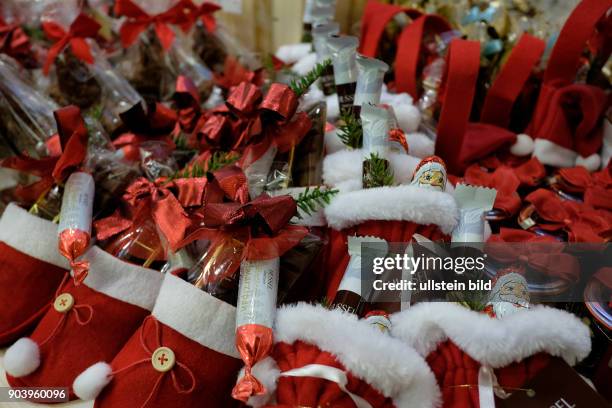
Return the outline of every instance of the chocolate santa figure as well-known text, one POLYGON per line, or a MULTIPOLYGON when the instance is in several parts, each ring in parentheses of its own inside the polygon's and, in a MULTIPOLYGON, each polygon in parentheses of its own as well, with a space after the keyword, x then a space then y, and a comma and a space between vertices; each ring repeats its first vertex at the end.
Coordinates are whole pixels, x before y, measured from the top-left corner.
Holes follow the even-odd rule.
POLYGON ((444 192, 446 188, 447 176, 446 166, 443 160, 437 156, 428 156, 419 163, 414 172, 411 184, 419 187, 431 189, 436 189, 444 192))
POLYGON ((499 271, 493 283, 493 287, 489 295, 489 299, 485 308, 486 313, 495 318, 503 318, 503 317, 524 309, 528 309, 530 299, 527 282, 525 278, 518 269, 510 267, 499 271))

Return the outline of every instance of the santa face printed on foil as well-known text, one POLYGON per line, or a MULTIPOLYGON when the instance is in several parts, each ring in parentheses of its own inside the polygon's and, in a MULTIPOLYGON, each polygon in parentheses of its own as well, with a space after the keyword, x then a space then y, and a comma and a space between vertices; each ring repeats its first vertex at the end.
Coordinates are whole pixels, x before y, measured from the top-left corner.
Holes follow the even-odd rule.
POLYGON ((491 291, 487 305, 487 311, 492 317, 501 318, 505 316, 516 312, 523 309, 528 309, 530 298, 527 283, 524 277, 518 273, 512 272, 501 276, 497 279, 491 291))
POLYGON ((423 188, 434 189, 441 191, 445 191, 447 179, 446 167, 444 162, 438 156, 430 156, 423 159, 416 168, 412 180, 411 184, 423 188))

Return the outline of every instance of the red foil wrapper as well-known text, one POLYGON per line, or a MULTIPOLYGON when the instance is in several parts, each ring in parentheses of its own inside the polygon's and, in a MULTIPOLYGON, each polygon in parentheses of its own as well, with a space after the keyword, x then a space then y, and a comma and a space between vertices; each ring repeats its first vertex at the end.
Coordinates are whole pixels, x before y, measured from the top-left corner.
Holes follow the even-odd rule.
POLYGON ((59 252, 70 261, 70 265, 74 275, 74 280, 77 285, 83 282, 88 273, 89 267, 89 261, 76 261, 76 259, 83 255, 87 249, 90 243, 90 235, 84 231, 72 229, 63 230, 59 235, 59 252))
POLYGON ((245 374, 238 382, 232 391, 232 398, 246 402, 251 395, 263 395, 266 391, 262 383, 254 377, 251 372, 253 365, 260 361, 272 352, 273 340, 273 333, 271 328, 256 324, 247 324, 237 328, 236 335, 236 346, 245 364, 245 374))
POLYGON ((298 98, 297 96, 290 87, 284 84, 276 83, 272 83, 265 97, 260 106, 260 108, 272 111, 276 113, 284 120, 291 118, 294 114, 298 105, 298 98))
POLYGON ((243 113, 251 113, 257 108, 262 98, 262 93, 258 87, 248 82, 241 82, 238 86, 234 87, 228 96, 226 103, 230 108, 243 113))

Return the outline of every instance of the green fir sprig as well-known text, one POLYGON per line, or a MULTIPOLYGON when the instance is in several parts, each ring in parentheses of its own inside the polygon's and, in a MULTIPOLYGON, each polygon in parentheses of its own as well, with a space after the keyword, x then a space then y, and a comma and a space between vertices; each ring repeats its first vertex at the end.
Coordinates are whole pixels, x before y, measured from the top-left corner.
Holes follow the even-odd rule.
POLYGON ((241 156, 234 152, 225 152, 217 151, 219 152, 214 152, 211 158, 208 163, 208 171, 213 172, 227 166, 234 164, 241 156))
POLYGON ((363 183, 364 187, 368 188, 375 187, 390 186, 394 184, 394 180, 393 173, 389 165, 389 163, 386 159, 382 158, 376 153, 372 153, 369 158, 365 160, 364 164, 363 183))
POLYGON ((333 196, 337 194, 340 191, 333 189, 335 190, 322 189, 319 185, 313 189, 306 187, 305 191, 301 192, 296 201, 298 208, 308 215, 312 215, 313 212, 316 212, 319 207, 324 207, 329 204, 333 196))
POLYGON ((304 76, 298 79, 291 82, 290 87, 298 97, 302 96, 308 89, 323 73, 326 68, 331 65, 331 60, 326 58, 322 63, 318 63, 313 69, 304 76))
POLYGON ((363 132, 361 124, 358 118, 350 113, 341 115, 341 120, 343 124, 339 126, 339 137, 344 144, 350 148, 357 149, 362 147, 363 139, 363 132))

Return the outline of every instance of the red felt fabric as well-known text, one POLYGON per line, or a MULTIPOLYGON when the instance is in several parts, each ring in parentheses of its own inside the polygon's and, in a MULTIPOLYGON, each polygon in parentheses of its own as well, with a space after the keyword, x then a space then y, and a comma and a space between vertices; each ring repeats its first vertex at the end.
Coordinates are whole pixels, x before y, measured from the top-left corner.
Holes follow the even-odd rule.
MULTIPOLYGON (((455 345, 452 341, 449 340, 438 345, 437 349, 429 355, 426 359, 436 378, 442 392, 443 408, 479 408, 478 379, 478 373, 481 365, 455 345), (465 384, 473 386, 464 388, 465 384)), ((541 353, 530 357, 520 362, 514 363, 494 371, 500 386, 505 387, 520 388, 548 364, 551 358, 547 354, 541 353)))
POLYGON ((36 324, 42 317, 53 300, 55 292, 67 272, 61 268, 37 259, 23 253, 0 241, 0 310, 2 310, 2 317, 0 321, 0 346, 8 345, 19 338, 36 324))
MULTIPOLYGON (((100 361, 110 361, 137 328, 149 312, 141 308, 116 299, 91 289, 85 284, 75 286, 71 278, 57 293, 69 293, 73 296, 75 306, 65 314, 59 313, 51 306, 30 337, 38 344, 43 343, 52 333, 64 316, 64 321, 49 340, 40 347, 40 357, 41 363, 37 370, 28 376, 17 378, 7 375, 8 383, 14 387, 71 387, 75 378, 88 367, 100 361), (92 308, 91 320, 85 325, 78 324, 76 312, 82 322, 87 320, 89 313, 87 305, 92 308)), ((74 399, 72 391, 69 396, 74 399)))
POLYGON ((448 241, 448 237, 441 232, 437 226, 433 225, 421 225, 407 221, 382 221, 374 220, 367 221, 357 226, 340 231, 330 229, 330 242, 327 249, 325 277, 327 291, 326 295, 328 299, 333 299, 344 274, 350 258, 348 254, 348 237, 353 235, 362 236, 372 236, 384 239, 388 242, 409 242, 415 233, 420 234, 434 241, 448 241))
MULTIPOLYGON (((276 396, 277 405, 271 405, 277 407, 321 407, 354 408, 355 404, 349 396, 334 382, 312 377, 280 377, 277 385, 276 396)), ((319 364, 337 368, 346 371, 346 369, 331 353, 320 350, 317 346, 300 341, 291 344, 277 343, 274 348, 273 357, 282 373, 283 372, 302 367, 309 364, 319 364)), ((386 408, 394 407, 392 400, 384 396, 365 381, 356 377, 349 372, 347 375, 348 381, 346 388, 351 392, 367 400, 373 407, 386 408)))
POLYGON ((111 364, 113 371, 120 370, 140 360, 151 358, 151 354, 144 349, 140 341, 141 329, 145 343, 151 351, 161 346, 170 348, 174 353, 177 361, 185 365, 194 375, 196 381, 193 391, 186 393, 180 393, 176 390, 171 376, 174 371, 180 389, 189 389, 192 384, 188 372, 177 364, 169 371, 163 374, 154 369, 150 362, 143 362, 116 374, 111 382, 97 398, 94 407, 99 408, 136 408, 141 406, 151 394, 147 407, 220 407, 237 407, 239 403, 231 398, 231 391, 242 365, 241 360, 210 349, 186 337, 170 327, 160 322, 152 325, 150 321, 144 323, 134 334, 115 357, 111 364), (163 375, 158 389, 154 390, 155 383, 161 375, 163 375), (159 329, 161 344, 157 344, 158 334, 159 329))

